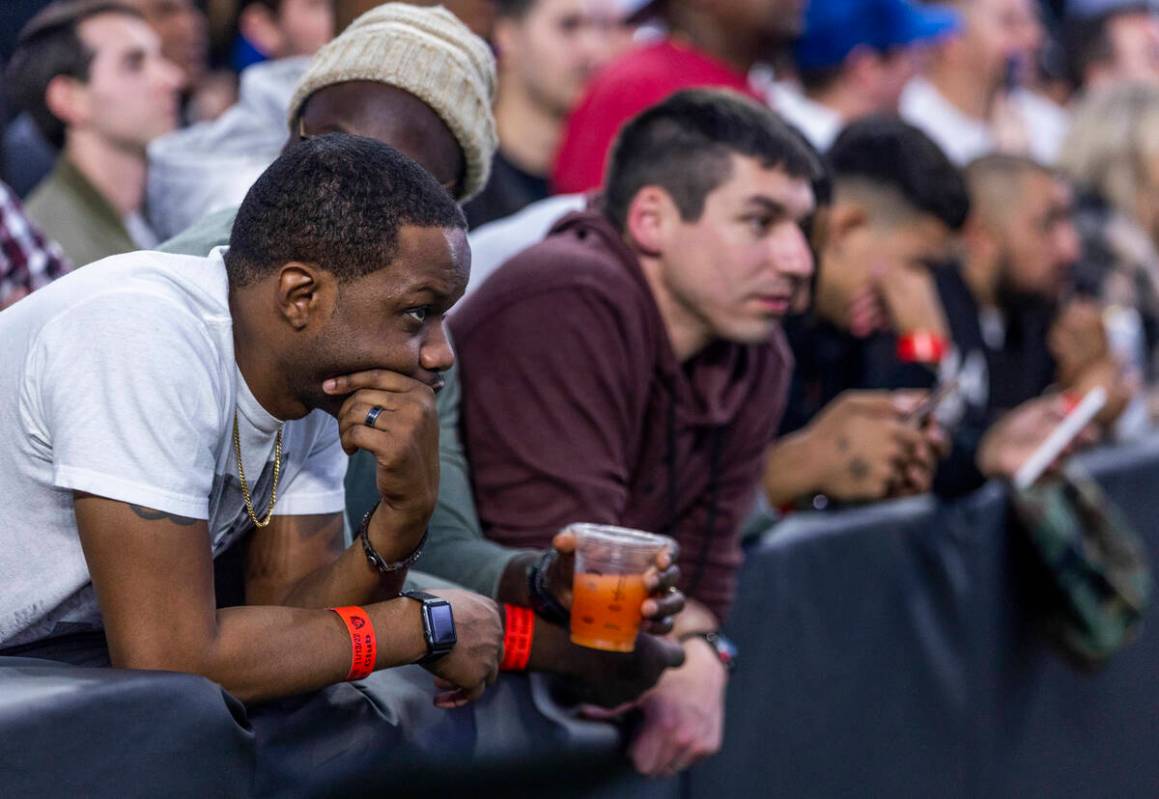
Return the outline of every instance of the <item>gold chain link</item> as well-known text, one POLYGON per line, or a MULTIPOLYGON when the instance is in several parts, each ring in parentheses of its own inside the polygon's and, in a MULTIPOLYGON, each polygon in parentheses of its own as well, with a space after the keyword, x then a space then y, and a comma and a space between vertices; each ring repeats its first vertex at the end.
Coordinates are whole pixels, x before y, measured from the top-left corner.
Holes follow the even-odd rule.
POLYGON ((280 426, 276 435, 273 480, 270 500, 264 520, 259 520, 255 512, 250 491, 245 474, 242 460, 240 438, 237 411, 235 410, 233 426, 233 444, 243 498, 247 512, 256 527, 263 528, 270 524, 277 499, 277 491, 279 480, 282 455, 282 440, 283 428, 280 426))

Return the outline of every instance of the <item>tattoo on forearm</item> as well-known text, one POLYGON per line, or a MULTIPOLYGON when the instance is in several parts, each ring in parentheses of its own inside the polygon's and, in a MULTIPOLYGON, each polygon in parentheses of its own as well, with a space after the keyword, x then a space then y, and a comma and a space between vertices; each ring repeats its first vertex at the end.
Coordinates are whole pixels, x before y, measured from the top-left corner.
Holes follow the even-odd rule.
POLYGON ((144 520, 151 521, 165 520, 181 526, 190 526, 197 523, 198 519, 181 516, 140 506, 133 504, 128 505, 136 515, 144 520))
POLYGON ((856 481, 861 481, 868 477, 870 469, 868 463, 860 458, 854 458, 849 464, 848 468, 851 475, 856 481))

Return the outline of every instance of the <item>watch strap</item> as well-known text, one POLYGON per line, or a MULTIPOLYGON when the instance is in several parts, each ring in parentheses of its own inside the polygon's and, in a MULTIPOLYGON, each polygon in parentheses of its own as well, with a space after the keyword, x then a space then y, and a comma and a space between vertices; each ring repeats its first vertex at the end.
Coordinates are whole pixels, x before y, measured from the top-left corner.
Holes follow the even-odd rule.
POLYGON ((453 628, 453 613, 450 602, 440 597, 419 590, 403 591, 401 596, 418 601, 421 606, 420 611, 423 627, 424 638, 427 645, 427 654, 416 662, 421 665, 427 664, 447 655, 458 641, 453 628), (432 609, 437 606, 445 606, 452 612, 451 625, 452 623, 451 640, 447 641, 437 641, 432 615, 432 609))
POLYGON ((737 669, 737 648, 730 640, 720 633, 713 631, 697 631, 683 634, 677 638, 682 645, 685 641, 697 638, 704 640, 712 649, 714 653, 730 675, 737 669))

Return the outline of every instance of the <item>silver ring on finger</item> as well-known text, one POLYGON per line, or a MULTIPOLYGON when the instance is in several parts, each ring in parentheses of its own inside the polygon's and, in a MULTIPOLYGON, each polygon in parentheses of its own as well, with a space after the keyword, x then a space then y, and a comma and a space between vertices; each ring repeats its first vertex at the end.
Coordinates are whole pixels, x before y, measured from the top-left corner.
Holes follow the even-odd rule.
POLYGON ((369 427, 374 428, 377 420, 384 411, 385 409, 381 406, 375 405, 368 412, 365 419, 364 424, 369 427))

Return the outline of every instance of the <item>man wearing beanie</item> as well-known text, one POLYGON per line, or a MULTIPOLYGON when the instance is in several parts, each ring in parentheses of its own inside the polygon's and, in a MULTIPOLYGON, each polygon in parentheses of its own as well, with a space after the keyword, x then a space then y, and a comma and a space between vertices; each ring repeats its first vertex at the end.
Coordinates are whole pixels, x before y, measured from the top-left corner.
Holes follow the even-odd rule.
MULTIPOLYGON (((310 138, 325 132, 342 131, 378 139, 413 157, 462 203, 484 186, 496 143, 490 100, 494 84, 494 66, 488 47, 446 11, 392 3, 369 12, 318 53, 291 100, 289 114, 292 136, 310 138)), ((444 387, 438 395, 440 470, 439 496, 422 562, 422 570, 492 597, 501 593, 501 577, 514 573, 513 560, 526 561, 529 550, 509 548, 484 539, 473 500, 467 464, 459 436, 459 388, 457 366, 444 373, 444 387)), ((665 668, 680 664, 682 650, 657 637, 643 635, 634 661, 621 654, 616 659, 569 644, 566 628, 543 624, 527 668, 562 674, 592 686, 584 695, 595 701, 612 704, 633 699, 653 685, 665 668)), ((215 247, 227 244, 236 209, 217 212, 161 248, 166 251, 203 256, 215 247)), ((352 457, 346 480, 348 519, 354 527, 377 500, 374 457, 362 450, 352 457)), ((667 596, 651 616, 660 623, 680 605, 667 596)), ((671 570, 655 591, 661 594, 676 576, 671 570)))
POLYGON ((224 117, 218 126, 192 131, 151 150, 150 204, 155 216, 177 219, 153 219, 170 236, 194 224, 161 249, 200 256, 227 242, 235 210, 253 178, 275 159, 286 140, 286 130, 267 121, 274 115, 289 122, 290 141, 339 130, 379 139, 401 150, 429 171, 462 203, 477 193, 486 182, 497 140, 491 109, 496 83, 494 59, 487 45, 444 8, 423 8, 402 3, 386 3, 357 18, 345 32, 320 50, 302 74, 302 60, 282 61, 282 75, 301 75, 287 103, 272 84, 252 104, 262 120, 247 125, 252 147, 236 147, 235 120, 224 117))

